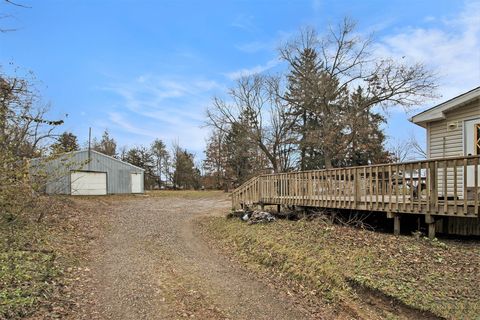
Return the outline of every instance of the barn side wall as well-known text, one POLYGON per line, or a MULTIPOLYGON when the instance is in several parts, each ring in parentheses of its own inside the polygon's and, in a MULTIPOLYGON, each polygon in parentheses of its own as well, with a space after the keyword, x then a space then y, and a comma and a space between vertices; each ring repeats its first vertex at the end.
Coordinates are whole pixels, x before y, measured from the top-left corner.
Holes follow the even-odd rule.
MULTIPOLYGON (((47 176, 46 189, 46 193, 51 194, 70 194, 70 172, 75 170, 86 171, 107 172, 107 190, 108 194, 120 194, 131 193, 131 173, 139 173, 143 175, 143 170, 135 167, 123 162, 95 152, 90 152, 90 161, 89 158, 89 152, 85 150, 80 152, 68 153, 54 160, 49 161, 40 171, 45 171, 47 176)), ((144 192, 143 178, 142 180, 141 192, 144 192)))

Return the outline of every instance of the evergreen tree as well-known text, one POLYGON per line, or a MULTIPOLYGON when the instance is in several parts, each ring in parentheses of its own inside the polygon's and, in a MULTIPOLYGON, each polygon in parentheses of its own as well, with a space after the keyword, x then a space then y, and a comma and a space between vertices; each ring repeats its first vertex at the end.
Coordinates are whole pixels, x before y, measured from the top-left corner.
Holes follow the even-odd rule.
POLYGON ((205 178, 211 180, 207 187, 212 187, 216 189, 228 189, 228 185, 226 179, 226 170, 227 162, 226 164, 225 140, 225 136, 223 132, 219 130, 214 130, 209 138, 207 142, 207 146, 205 152, 205 159, 203 162, 203 166, 205 170, 205 178))
POLYGON ((300 155, 300 170, 316 169, 324 167, 330 168, 341 149, 344 110, 348 95, 345 89, 339 88, 339 81, 324 70, 324 65, 319 59, 315 48, 305 47, 298 56, 293 57, 290 61, 290 73, 287 78, 288 82, 288 87, 284 98, 291 104, 292 114, 296 123, 294 129, 300 137, 299 145, 300 155))
POLYGON ((126 151, 124 156, 121 160, 141 168, 145 170, 144 175, 144 184, 146 189, 151 189, 155 183, 156 179, 154 173, 154 158, 149 148, 143 146, 139 147, 134 147, 126 151))
POLYGON ((246 133, 247 128, 246 125, 239 123, 234 123, 225 138, 226 167, 226 174, 227 176, 234 186, 240 185, 251 177, 254 173, 254 153, 252 149, 252 145, 250 142, 246 133))
POLYGON ((65 132, 55 139, 57 141, 50 146, 51 151, 53 154, 57 154, 79 150, 79 146, 77 137, 72 133, 70 132, 65 132))
POLYGON ((153 158, 155 166, 155 174, 158 180, 158 185, 161 189, 162 185, 162 174, 164 174, 166 180, 167 176, 164 171, 167 169, 168 165, 169 154, 163 141, 157 138, 151 145, 151 151, 153 158))
POLYGON ((290 72, 287 77, 288 87, 284 97, 291 104, 291 110, 290 114, 295 124, 293 128, 300 138, 298 145, 300 153, 300 170, 312 169, 318 160, 315 150, 315 144, 309 136, 311 136, 311 131, 315 129, 318 125, 317 120, 312 114, 318 101, 317 91, 320 79, 320 65, 316 51, 313 48, 307 47, 301 51, 300 55, 293 58, 290 65, 290 72))
POLYGON ((117 156, 117 152, 116 150, 117 144, 113 137, 110 137, 108 130, 105 130, 102 135, 102 140, 98 141, 94 138, 92 149, 94 150, 102 153, 109 156, 115 157, 117 156))
POLYGON ((364 165, 389 162, 391 158, 390 153, 385 148, 385 142, 386 138, 380 126, 387 121, 384 116, 379 113, 373 111, 373 110, 364 94, 364 90, 359 86, 350 96, 346 120, 346 127, 348 134, 346 138, 346 153, 343 164, 340 160, 338 165, 352 166, 359 165, 364 165))
POLYGON ((185 189, 198 189, 201 187, 200 182, 200 170, 195 166, 194 159, 194 155, 186 150, 182 149, 177 146, 175 149, 174 166, 175 170, 173 175, 173 179, 175 187, 179 187, 185 189))

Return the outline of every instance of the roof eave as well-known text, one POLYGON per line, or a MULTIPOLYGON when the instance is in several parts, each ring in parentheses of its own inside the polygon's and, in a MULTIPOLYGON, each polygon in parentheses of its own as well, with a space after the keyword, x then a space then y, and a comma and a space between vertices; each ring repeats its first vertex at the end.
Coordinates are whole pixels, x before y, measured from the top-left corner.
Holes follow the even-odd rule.
POLYGON ((443 112, 433 116, 429 116, 421 114, 414 116, 408 119, 411 122, 418 125, 424 127, 425 129, 427 125, 425 125, 429 122, 437 121, 446 119, 446 117, 444 113, 443 112))
POLYGON ((423 123, 431 122, 445 119, 445 113, 459 107, 476 100, 480 98, 480 87, 478 87, 468 92, 451 99, 438 105, 424 111, 410 118, 409 121, 424 127, 423 123))

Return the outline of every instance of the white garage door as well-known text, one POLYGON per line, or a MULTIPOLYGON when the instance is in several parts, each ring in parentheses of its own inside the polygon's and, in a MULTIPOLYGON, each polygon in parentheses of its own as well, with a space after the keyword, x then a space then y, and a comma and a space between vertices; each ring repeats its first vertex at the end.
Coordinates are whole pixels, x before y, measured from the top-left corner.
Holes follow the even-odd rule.
POLYGON ((105 172, 93 172, 73 171, 71 174, 71 195, 107 195, 107 176, 105 172))
POLYGON ((131 176, 131 192, 134 193, 142 193, 142 174, 138 173, 132 173, 131 176))

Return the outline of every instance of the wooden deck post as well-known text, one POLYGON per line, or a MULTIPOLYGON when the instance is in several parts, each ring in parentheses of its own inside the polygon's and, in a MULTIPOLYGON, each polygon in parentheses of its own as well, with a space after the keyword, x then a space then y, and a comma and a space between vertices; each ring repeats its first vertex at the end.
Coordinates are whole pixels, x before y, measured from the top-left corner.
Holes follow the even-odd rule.
POLYGON ((277 213, 280 213, 281 211, 281 205, 279 204, 277 204, 277 213))
POLYGON ((428 235, 429 239, 434 239, 435 237, 436 228, 435 219, 432 215, 428 214, 426 215, 425 216, 425 221, 428 226, 428 235))
POLYGON ((394 217, 394 235, 398 236, 399 234, 400 236, 400 216, 399 214, 395 214, 394 217))
POLYGON ((435 223, 431 223, 429 224, 428 225, 428 236, 430 240, 431 238, 431 240, 435 238, 436 225, 435 223))
POLYGON ((427 207, 428 213, 429 213, 433 212, 435 207, 436 207, 436 202, 438 201, 438 197, 436 188, 437 182, 435 166, 433 162, 432 162, 428 164, 428 170, 427 175, 428 179, 427 183, 428 183, 427 187, 428 195, 427 202, 428 200, 427 207))

